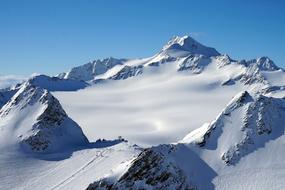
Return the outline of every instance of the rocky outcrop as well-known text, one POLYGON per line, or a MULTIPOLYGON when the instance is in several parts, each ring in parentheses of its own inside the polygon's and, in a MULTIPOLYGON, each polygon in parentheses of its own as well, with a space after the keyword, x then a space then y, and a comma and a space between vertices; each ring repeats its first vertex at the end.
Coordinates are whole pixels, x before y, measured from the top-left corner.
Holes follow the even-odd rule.
POLYGON ((117 80, 123 80, 128 78, 131 77, 139 75, 143 73, 143 65, 140 65, 136 66, 125 66, 117 73, 108 79, 117 80))
POLYGON ((90 184, 87 190, 112 190, 135 189, 137 190, 142 189, 165 190, 179 189, 180 190, 194 190, 195 188, 189 185, 187 178, 183 172, 175 163, 168 159, 170 154, 175 150, 175 145, 161 145, 160 146, 144 150, 132 163, 128 170, 120 177, 117 181, 113 182, 106 178, 100 180, 90 184))

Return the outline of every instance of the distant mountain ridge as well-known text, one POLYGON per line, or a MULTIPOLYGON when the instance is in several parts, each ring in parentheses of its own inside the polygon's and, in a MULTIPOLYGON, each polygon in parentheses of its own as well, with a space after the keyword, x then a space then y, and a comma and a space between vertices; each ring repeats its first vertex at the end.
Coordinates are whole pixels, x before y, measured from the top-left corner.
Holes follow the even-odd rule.
MULTIPOLYGON (((137 76, 142 74, 152 66, 157 66, 170 63, 177 64, 177 71, 186 71, 188 70, 195 74, 199 74, 210 65, 215 64, 218 69, 232 65, 240 65, 242 68, 235 68, 235 72, 240 74, 227 80, 222 85, 232 84, 237 81, 247 84, 260 83, 268 83, 262 72, 266 71, 271 72, 280 70, 284 72, 283 69, 275 65, 271 59, 267 57, 261 57, 257 59, 236 61, 232 59, 227 55, 222 55, 215 49, 201 44, 189 36, 175 36, 169 40, 160 52, 151 57, 142 59, 119 59, 111 57, 104 59, 93 61, 83 65, 72 68, 70 71, 56 75, 55 77, 52 77, 41 75, 30 78, 36 85, 52 91, 72 91, 82 89, 92 84, 106 80, 119 80, 137 76)), ((2 97, 2 103, 5 98, 2 97)))
POLYGON ((245 60, 237 61, 232 59, 227 55, 221 55, 218 51, 213 48, 205 46, 201 44, 189 36, 182 36, 184 37, 175 36, 165 45, 159 53, 149 58, 133 60, 129 59, 118 59, 110 57, 106 59, 93 61, 84 65, 73 68, 68 72, 60 74, 57 77, 64 79, 71 79, 80 80, 91 83, 104 80, 116 80, 125 79, 143 74, 145 69, 147 71, 149 66, 158 66, 162 64, 174 63, 178 63, 177 70, 182 71, 189 70, 196 74, 198 74, 202 72, 204 68, 211 64, 216 64, 218 69, 231 64, 237 64, 243 67, 235 71, 240 73, 237 77, 228 80, 235 81, 240 81, 246 84, 251 84, 257 82, 267 82, 261 71, 272 71, 283 70, 274 64, 274 62, 267 57, 263 57, 246 61, 245 60))

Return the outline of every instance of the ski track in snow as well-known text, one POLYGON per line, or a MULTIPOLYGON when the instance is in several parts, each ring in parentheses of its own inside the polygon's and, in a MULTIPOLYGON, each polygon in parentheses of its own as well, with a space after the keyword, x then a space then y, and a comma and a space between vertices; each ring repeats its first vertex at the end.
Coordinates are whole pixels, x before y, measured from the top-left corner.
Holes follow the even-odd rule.
POLYGON ((84 170, 88 169, 88 167, 92 164, 96 164, 96 161, 99 161, 105 158, 104 153, 110 152, 110 150, 106 149, 108 150, 101 151, 100 150, 99 155, 94 156, 90 161, 85 164, 79 169, 71 175, 64 180, 59 183, 50 189, 53 190, 58 189, 65 185, 65 184, 70 182, 71 180, 75 180, 73 179, 82 172, 84 172, 84 170))

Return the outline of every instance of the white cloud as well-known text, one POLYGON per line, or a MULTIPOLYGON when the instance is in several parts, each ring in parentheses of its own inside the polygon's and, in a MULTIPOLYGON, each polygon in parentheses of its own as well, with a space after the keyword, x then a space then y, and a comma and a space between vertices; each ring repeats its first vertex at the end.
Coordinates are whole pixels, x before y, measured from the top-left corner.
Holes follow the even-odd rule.
POLYGON ((195 37, 199 37, 207 35, 205 32, 192 32, 191 31, 190 36, 195 37))
POLYGON ((10 87, 15 85, 21 82, 22 82, 27 79, 27 77, 15 75, 0 75, 0 89, 10 87))

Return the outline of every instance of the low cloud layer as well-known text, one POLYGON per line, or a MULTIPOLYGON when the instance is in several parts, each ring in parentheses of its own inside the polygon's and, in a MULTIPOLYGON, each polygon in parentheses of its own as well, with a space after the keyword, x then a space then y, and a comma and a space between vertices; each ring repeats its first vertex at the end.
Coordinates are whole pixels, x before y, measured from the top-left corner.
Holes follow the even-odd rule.
POLYGON ((15 85, 27 79, 27 77, 14 75, 0 75, 0 89, 10 87, 15 85))

